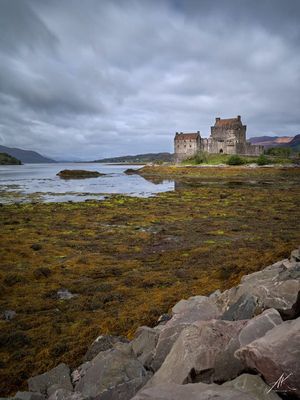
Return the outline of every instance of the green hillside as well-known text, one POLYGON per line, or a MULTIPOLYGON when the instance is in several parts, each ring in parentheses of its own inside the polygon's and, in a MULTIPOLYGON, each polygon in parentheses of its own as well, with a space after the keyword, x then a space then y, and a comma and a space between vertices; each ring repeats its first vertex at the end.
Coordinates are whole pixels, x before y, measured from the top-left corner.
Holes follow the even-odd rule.
POLYGON ((6 153, 0 153, 0 165, 20 165, 22 164, 21 161, 14 157, 13 157, 6 153))

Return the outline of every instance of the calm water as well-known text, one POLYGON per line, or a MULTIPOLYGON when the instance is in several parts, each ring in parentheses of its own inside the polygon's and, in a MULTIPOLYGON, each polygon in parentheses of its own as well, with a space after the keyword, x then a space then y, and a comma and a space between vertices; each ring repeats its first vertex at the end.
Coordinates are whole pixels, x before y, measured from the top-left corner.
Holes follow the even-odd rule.
POLYGON ((4 203, 38 201, 52 202, 55 201, 84 201, 88 199, 103 199, 105 195, 112 194, 124 194, 134 196, 145 197, 153 195, 160 192, 174 190, 174 182, 167 181, 157 184, 147 181, 138 175, 127 175, 123 172, 128 168, 140 169, 140 166, 128 165, 124 166, 103 164, 87 163, 83 164, 71 163, 55 164, 27 164, 19 166, 0 166, 0 202, 4 203), (74 169, 95 170, 107 175, 97 178, 64 180, 55 175, 63 169, 74 169))

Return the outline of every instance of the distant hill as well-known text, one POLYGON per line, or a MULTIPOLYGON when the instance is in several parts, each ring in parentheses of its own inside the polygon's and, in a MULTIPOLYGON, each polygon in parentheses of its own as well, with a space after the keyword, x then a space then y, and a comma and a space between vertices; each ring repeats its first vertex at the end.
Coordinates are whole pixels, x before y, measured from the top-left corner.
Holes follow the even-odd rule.
POLYGON ((164 162, 171 162, 173 159, 173 154, 165 152, 163 153, 152 153, 133 155, 117 157, 107 158, 96 160, 92 162, 107 163, 144 163, 161 161, 164 162))
POLYGON ((2 153, 6 153, 11 156, 16 158, 22 162, 23 163, 55 163, 55 161, 49 158, 45 157, 34 151, 27 150, 23 150, 18 148, 11 148, 4 146, 0 145, 0 152, 2 153))
POLYGON ((0 165, 20 165, 22 164, 21 161, 10 155, 6 153, 0 153, 0 165))
POLYGON ((293 142, 294 137, 290 136, 285 136, 281 137, 275 136, 263 136, 259 137, 254 137, 247 140, 252 144, 258 145, 262 145, 266 148, 275 147, 281 146, 290 147, 292 140, 293 142))
POLYGON ((300 151, 300 134, 299 134, 297 135, 296 135, 288 145, 290 147, 295 151, 300 151))

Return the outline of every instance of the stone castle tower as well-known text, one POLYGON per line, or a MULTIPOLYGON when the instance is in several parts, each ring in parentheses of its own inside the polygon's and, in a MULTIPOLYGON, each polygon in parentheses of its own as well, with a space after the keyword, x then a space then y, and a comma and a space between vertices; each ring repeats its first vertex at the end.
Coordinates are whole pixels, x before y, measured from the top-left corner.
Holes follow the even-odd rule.
POLYGON ((195 155, 196 153, 201 151, 213 154, 221 153, 228 154, 251 155, 256 156, 262 154, 263 150, 263 146, 252 145, 246 141, 246 125, 242 125, 241 117, 237 116, 236 118, 224 119, 216 118, 214 126, 211 127, 211 134, 209 138, 201 138, 200 132, 190 133, 176 132, 174 140, 174 152, 176 161, 181 161, 195 155))

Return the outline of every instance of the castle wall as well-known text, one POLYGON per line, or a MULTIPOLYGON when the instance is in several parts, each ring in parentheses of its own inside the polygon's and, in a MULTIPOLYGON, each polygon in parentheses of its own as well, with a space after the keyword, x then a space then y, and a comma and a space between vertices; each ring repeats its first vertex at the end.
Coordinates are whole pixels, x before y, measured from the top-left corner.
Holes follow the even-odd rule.
POLYGON ((237 146, 237 154, 244 155, 254 156, 258 156, 261 154, 263 154, 264 148, 263 146, 257 145, 253 145, 250 143, 248 142, 244 142, 246 143, 238 143, 237 146))
POLYGON ((181 139, 177 140, 175 135, 174 145, 175 153, 175 162, 179 162, 194 156, 200 149, 200 135, 198 139, 186 139, 188 140, 181 139))

